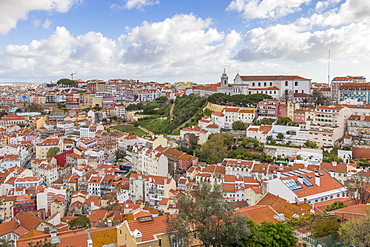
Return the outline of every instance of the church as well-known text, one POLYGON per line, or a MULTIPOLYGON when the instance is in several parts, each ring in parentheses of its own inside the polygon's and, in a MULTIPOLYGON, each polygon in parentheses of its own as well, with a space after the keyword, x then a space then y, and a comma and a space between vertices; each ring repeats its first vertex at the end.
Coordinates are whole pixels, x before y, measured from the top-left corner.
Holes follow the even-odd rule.
POLYGON ((254 94, 261 93, 269 95, 276 99, 283 97, 286 95, 301 94, 311 94, 311 79, 304 78, 300 76, 292 75, 276 75, 254 76, 242 76, 238 73, 233 80, 234 84, 229 84, 228 80, 229 80, 228 76, 225 70, 222 74, 220 83, 205 85, 198 85, 193 88, 195 94, 201 96, 208 96, 217 93, 221 93, 229 95, 246 94, 254 94))

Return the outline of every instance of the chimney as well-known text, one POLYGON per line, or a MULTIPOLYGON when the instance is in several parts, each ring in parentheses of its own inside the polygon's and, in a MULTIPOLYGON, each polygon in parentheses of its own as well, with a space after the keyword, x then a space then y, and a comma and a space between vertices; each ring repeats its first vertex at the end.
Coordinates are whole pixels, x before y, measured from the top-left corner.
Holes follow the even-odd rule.
POLYGON ((303 184, 303 177, 302 176, 298 176, 298 182, 301 184, 303 184))
POLYGON ((315 184, 318 186, 320 186, 320 175, 315 175, 315 184))
POLYGON ((277 172, 277 178, 281 178, 281 171, 279 169, 277 172))
POLYGON ((330 170, 329 173, 331 177, 334 177, 334 171, 332 170, 330 170))
POLYGON ((333 166, 337 166, 337 162, 333 161, 332 164, 333 166))

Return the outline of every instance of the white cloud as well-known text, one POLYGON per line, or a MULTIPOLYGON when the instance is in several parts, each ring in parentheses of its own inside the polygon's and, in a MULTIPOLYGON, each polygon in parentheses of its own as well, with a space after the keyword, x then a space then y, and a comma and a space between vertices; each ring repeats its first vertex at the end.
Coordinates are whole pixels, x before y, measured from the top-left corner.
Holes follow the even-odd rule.
POLYGON ((317 2, 315 9, 316 12, 306 18, 301 18, 291 24, 283 25, 279 24, 270 26, 265 28, 255 28, 247 32, 244 37, 245 47, 240 50, 235 58, 240 61, 264 61, 268 60, 279 61, 312 62, 322 62, 327 60, 329 50, 331 50, 332 57, 345 60, 355 57, 361 58, 365 60, 369 60, 367 55, 370 51, 370 46, 367 41, 370 39, 370 2, 358 0, 348 0, 339 5, 335 5, 339 0, 332 0, 327 2, 317 2))
POLYGON ((18 20, 24 20, 28 19, 28 12, 36 10, 49 11, 66 12, 75 4, 81 0, 0 0, 0 34, 7 34, 11 29, 16 28, 18 20))
POLYGON ((213 77, 210 83, 219 80, 213 76, 215 72, 221 74, 224 67, 236 70, 241 63, 231 58, 235 56, 235 49, 241 41, 241 35, 235 31, 224 33, 212 28, 212 20, 199 18, 192 15, 177 15, 160 22, 151 23, 145 22, 140 26, 128 29, 127 33, 123 34, 116 40, 109 39, 100 33, 91 32, 78 36, 74 36, 64 27, 57 27, 54 34, 43 40, 35 40, 26 45, 8 45, 0 55, 0 74, 2 78, 11 73, 15 78, 44 78, 48 80, 55 80, 67 76, 72 72, 76 72, 80 78, 88 79, 95 78, 132 78, 144 80, 154 80, 161 78, 168 80, 175 80, 180 77, 184 80, 190 80, 195 78, 200 81, 205 82, 206 78, 213 77))
POLYGON ((301 10, 300 5, 308 3, 312 0, 233 0, 229 5, 226 10, 231 11, 235 11, 241 13, 245 19, 273 19, 286 16, 301 10))
POLYGON ((112 8, 120 10, 123 9, 131 9, 135 8, 141 10, 143 10, 145 6, 150 6, 155 5, 160 3, 159 0, 123 0, 125 4, 121 5, 117 4, 112 4, 111 7, 112 8))
POLYGON ((51 20, 47 19, 46 19, 44 23, 42 25, 43 28, 47 29, 51 26, 52 22, 51 20))
POLYGON ((370 21, 370 1, 354 0, 348 0, 339 6, 331 8, 325 12, 321 11, 331 5, 340 0, 334 0, 327 2, 318 2, 316 6, 317 13, 312 14, 311 16, 298 19, 296 25, 306 29, 310 29, 316 26, 321 27, 334 27, 342 25, 346 25, 352 23, 362 22, 366 22, 366 23, 370 21))
POLYGON ((320 12, 324 11, 325 10, 330 7, 334 6, 343 0, 326 0, 324 1, 319 1, 317 2, 315 7, 315 11, 320 12))

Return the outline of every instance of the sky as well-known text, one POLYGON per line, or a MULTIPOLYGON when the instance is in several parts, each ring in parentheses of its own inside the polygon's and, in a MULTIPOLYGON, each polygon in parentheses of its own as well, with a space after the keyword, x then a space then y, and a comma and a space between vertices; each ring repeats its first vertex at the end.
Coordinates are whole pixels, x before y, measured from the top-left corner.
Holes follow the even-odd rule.
POLYGON ((364 76, 370 79, 370 0, 329 0, 325 1, 311 0, 0 0, 0 82, 22 82, 43 83, 71 77, 71 73, 75 73, 74 79, 134 79, 142 81, 170 82, 189 81, 200 83, 218 83, 225 68, 231 84, 237 72, 241 75, 297 75, 311 79, 315 82, 326 82, 336 76, 364 76))

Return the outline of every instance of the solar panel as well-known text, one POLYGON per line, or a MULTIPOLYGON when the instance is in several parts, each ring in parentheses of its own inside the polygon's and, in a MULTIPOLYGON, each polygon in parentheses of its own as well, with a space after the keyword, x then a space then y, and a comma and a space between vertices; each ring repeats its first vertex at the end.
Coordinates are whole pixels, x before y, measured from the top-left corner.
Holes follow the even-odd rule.
POLYGON ((303 178, 303 184, 304 184, 308 187, 312 187, 313 185, 311 182, 304 177, 303 178))
POLYGON ((285 185, 291 190, 293 191, 301 189, 303 189, 303 187, 297 183, 294 179, 285 179, 287 180, 282 180, 285 185))

